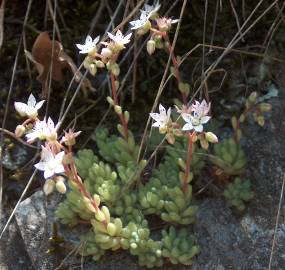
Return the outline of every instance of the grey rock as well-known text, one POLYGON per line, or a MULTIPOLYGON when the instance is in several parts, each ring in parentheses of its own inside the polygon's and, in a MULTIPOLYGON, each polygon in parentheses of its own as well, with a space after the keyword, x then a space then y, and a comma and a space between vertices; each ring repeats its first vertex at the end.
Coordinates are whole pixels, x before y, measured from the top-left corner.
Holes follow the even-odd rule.
MULTIPOLYGON (((25 248, 25 245, 15 219, 14 218, 3 235, 0 241, 0 270, 19 270, 23 269, 28 270, 32 270, 33 268, 30 261, 28 254, 25 248)), ((4 216, 3 219, 1 229, 2 230, 6 222, 8 217, 4 216)))

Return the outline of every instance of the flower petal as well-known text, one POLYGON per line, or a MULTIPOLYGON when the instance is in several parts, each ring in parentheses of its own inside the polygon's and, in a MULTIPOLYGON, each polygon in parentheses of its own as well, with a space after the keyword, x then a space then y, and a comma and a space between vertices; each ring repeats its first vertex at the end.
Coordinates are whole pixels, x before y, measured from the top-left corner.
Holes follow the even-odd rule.
POLYGON ((156 122, 152 124, 152 127, 160 127, 161 123, 162 122, 156 122))
POLYGON ((203 116, 201 119, 201 123, 203 124, 207 123, 210 119, 212 117, 208 116, 203 116))
POLYGON ((188 122, 190 123, 186 123, 183 127, 182 130, 186 131, 194 129, 193 128, 193 126, 191 122, 188 122))
POLYGON ((166 115, 166 110, 161 103, 160 105, 159 103, 159 111, 161 115, 166 115))
POLYGON ((54 175, 54 171, 53 171, 49 169, 48 169, 44 171, 44 176, 46 179, 49 178, 54 175))
POLYGON ((202 132, 203 130, 203 125, 199 124, 201 125, 195 126, 194 125, 194 130, 197 132, 202 132))
POLYGON ((31 93, 28 99, 27 105, 29 106, 27 107, 35 107, 36 103, 36 100, 32 93, 31 93))
POLYGON ((150 115, 155 121, 159 121, 161 119, 161 115, 157 113, 150 113, 150 115))
POLYGON ((191 122, 191 115, 187 113, 182 113, 181 115, 185 122, 191 122))
POLYGON ((41 108, 45 101, 46 100, 41 100, 43 101, 39 101, 35 106, 35 109, 38 110, 41 108))
POLYGON ((15 102, 14 105, 14 106, 16 110, 20 115, 21 116, 26 116, 27 114, 28 108, 29 108, 27 104, 19 102, 15 102))
POLYGON ((63 165, 61 164, 60 164, 54 169, 55 173, 63 173, 65 170, 63 165))
POLYGON ((45 171, 46 167, 46 163, 44 162, 40 162, 34 165, 34 168, 35 166, 38 170, 45 171))

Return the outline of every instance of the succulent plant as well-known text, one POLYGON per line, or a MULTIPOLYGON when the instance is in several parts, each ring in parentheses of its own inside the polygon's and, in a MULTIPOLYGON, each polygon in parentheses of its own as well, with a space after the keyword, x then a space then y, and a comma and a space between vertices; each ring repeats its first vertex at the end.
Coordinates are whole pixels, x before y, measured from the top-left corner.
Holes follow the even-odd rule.
POLYGON ((241 178, 237 177, 236 177, 233 182, 228 184, 224 192, 224 196, 226 199, 229 205, 232 206, 236 207, 239 211, 243 211, 245 208, 245 203, 249 201, 254 197, 254 193, 251 189, 251 184, 249 180, 242 180, 241 178))
POLYGON ((247 162, 245 154, 240 144, 240 143, 234 141, 234 139, 230 138, 231 139, 226 139, 221 142, 222 143, 216 144, 214 146, 214 155, 210 156, 210 161, 228 175, 237 175, 241 174, 244 170, 247 162))
POLYGON ((199 253, 199 249, 195 242, 195 238, 188 232, 186 228, 176 229, 172 226, 171 226, 168 231, 164 230, 162 232, 163 237, 162 240, 162 256, 169 259, 171 263, 176 264, 180 263, 186 265, 191 265, 194 257, 196 255, 199 253))

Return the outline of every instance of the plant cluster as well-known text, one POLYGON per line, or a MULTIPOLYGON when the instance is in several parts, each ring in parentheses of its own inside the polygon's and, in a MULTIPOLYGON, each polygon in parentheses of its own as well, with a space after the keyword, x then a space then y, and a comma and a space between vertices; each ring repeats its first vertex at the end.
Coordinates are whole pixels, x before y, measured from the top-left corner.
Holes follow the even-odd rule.
POLYGON ((157 49, 164 48, 169 52, 172 60, 172 73, 177 82, 177 86, 183 102, 173 110, 159 104, 159 113, 151 112, 149 117, 153 120, 152 128, 158 128, 159 133, 164 136, 168 144, 157 165, 152 163, 155 152, 147 159, 141 156, 143 145, 138 145, 133 134, 128 127, 130 115, 128 111, 122 109, 118 92, 120 85, 119 79, 120 69, 117 60, 127 44, 131 41, 132 33, 124 35, 119 29, 116 34, 108 33, 108 40, 100 41, 99 35, 94 40, 88 35, 84 44, 76 44, 81 54, 86 54, 83 65, 94 77, 99 69, 106 69, 110 80, 111 94, 106 99, 117 115, 120 122, 117 127, 119 135, 110 135, 107 129, 102 128, 98 130, 95 137, 96 145, 96 154, 91 150, 81 150, 74 158, 73 147, 80 132, 70 130, 60 137, 59 132, 63 119, 61 118, 56 125, 51 118, 40 120, 37 111, 43 106, 44 101, 37 102, 31 93, 27 103, 16 102, 15 107, 18 113, 27 119, 15 129, 16 137, 26 136, 28 143, 38 141, 42 142, 41 161, 34 166, 39 170, 44 172, 44 191, 47 196, 56 188, 60 193, 66 194, 66 198, 58 207, 56 214, 62 223, 73 226, 83 223, 89 225, 90 230, 81 237, 82 242, 81 255, 92 256, 94 260, 99 260, 106 250, 129 250, 130 254, 138 257, 139 264, 148 268, 161 266, 166 262, 190 265, 199 251, 191 225, 194 221, 198 208, 193 195, 193 185, 205 165, 204 157, 210 157, 209 161, 213 164, 214 178, 223 175, 229 180, 233 177, 238 177, 227 186, 224 195, 231 205, 243 211, 245 202, 251 199, 254 194, 250 190, 250 183, 240 179, 246 164, 246 158, 240 143, 242 135, 241 125, 250 113, 260 125, 264 124, 263 113, 270 110, 268 103, 259 103, 255 92, 250 95, 246 103, 245 110, 238 118, 232 117, 233 138, 224 139, 219 145, 217 136, 212 131, 205 131, 211 118, 211 102, 207 100, 188 102, 190 98, 190 85, 182 81, 177 60, 168 35, 172 24, 177 23, 175 19, 159 17, 158 12, 160 6, 158 2, 152 6, 147 5, 140 11, 140 18, 129 23, 138 36, 148 34, 147 51, 151 56, 157 49), (157 221, 159 232, 155 233, 148 222, 150 216, 157 221), (211 144, 215 144, 213 154, 209 153, 211 144), (147 170, 151 172, 148 177, 144 177, 147 170))

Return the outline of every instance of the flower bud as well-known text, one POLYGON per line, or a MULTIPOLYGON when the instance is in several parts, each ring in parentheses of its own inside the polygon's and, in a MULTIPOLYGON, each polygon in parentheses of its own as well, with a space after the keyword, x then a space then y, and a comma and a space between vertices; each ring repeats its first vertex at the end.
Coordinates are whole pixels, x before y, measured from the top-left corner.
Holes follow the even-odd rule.
POLYGON ((115 105, 114 108, 115 112, 119 115, 123 114, 122 113, 122 109, 121 106, 117 105, 115 105))
POLYGON ((15 133, 16 137, 20 138, 21 137, 24 135, 26 128, 22 125, 17 125, 16 130, 15 128, 15 133))
POLYGON ((147 51, 149 55, 152 55, 155 51, 156 45, 154 40, 149 40, 147 43, 147 51))
POLYGON ((87 56, 84 60, 83 64, 85 69, 89 69, 90 64, 92 63, 91 59, 87 56))
POLYGON ((190 89, 190 85, 187 83, 180 82, 178 85, 178 87, 181 93, 186 93, 184 94, 189 95, 190 89))
POLYGON ((120 69, 118 64, 115 63, 111 65, 110 68, 110 69, 113 74, 113 75, 117 77, 120 73, 120 69))
POLYGON ((209 144, 207 140, 203 139, 200 139, 200 144, 203 149, 207 150, 209 148, 209 144))
POLYGON ((95 64, 90 64, 89 67, 89 71, 92 76, 95 76, 97 72, 97 68, 95 64))
POLYGON ((264 126, 265 122, 265 120, 263 116, 261 115, 257 117, 257 122, 260 126, 264 126))
POLYGON ((216 143, 218 142, 218 138, 217 137, 214 133, 210 132, 206 132, 205 137, 208 142, 212 143, 216 143))
POLYGON ((239 122, 242 123, 245 121, 245 115, 243 114, 241 114, 239 118, 239 122))
POLYGON ((50 194, 54 191, 55 185, 55 183, 53 179, 47 179, 44 184, 43 189, 43 191, 46 196, 50 194))
POLYGON ((113 53, 112 52, 109 48, 103 48, 101 52, 101 55, 106 58, 110 58, 111 57, 113 53))
POLYGON ((109 96, 107 96, 107 100, 110 105, 114 106, 114 100, 109 96))
POLYGON ((96 67, 100 68, 104 68, 105 66, 105 64, 100 60, 96 60, 95 63, 96 67))
POLYGON ((166 136, 166 139, 169 144, 174 144, 175 142, 175 138, 173 134, 172 133, 168 133, 166 136))
POLYGON ((272 107, 272 105, 268 103, 262 103, 259 105, 259 109, 263 112, 267 112, 271 111, 272 107))
POLYGON ((253 104, 256 103, 257 97, 257 92, 252 92, 248 98, 249 102, 253 104))
POLYGON ((176 128, 174 129, 173 130, 173 134, 178 137, 184 136, 183 135, 183 134, 181 130, 176 128))
POLYGON ((128 123, 130 118, 130 115, 128 111, 124 111, 124 116, 126 123, 128 123))
POLYGON ((59 176, 55 178, 56 184, 55 186, 58 192, 62 194, 65 194, 67 189, 66 188, 65 181, 64 177, 60 176, 59 176))

